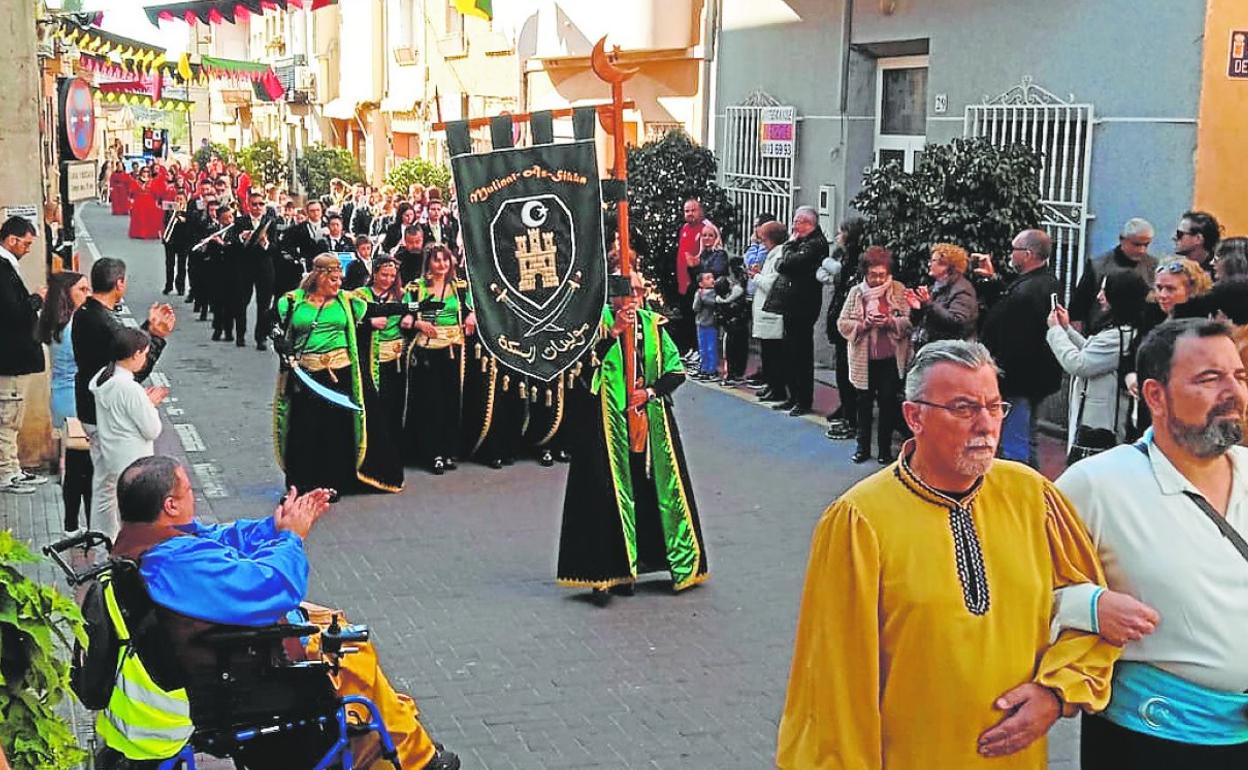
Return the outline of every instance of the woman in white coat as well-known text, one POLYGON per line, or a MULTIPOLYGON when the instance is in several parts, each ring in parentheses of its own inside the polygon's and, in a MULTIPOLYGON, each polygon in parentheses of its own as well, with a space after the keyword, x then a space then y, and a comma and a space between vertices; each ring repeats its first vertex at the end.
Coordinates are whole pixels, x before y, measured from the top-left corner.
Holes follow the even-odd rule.
POLYGON ((1072 378, 1068 414, 1068 454, 1074 444, 1080 425, 1093 430, 1105 431, 1102 437, 1107 443, 1111 432, 1115 443, 1125 439, 1130 400, 1121 380, 1122 365, 1132 349, 1145 308, 1149 287, 1136 272, 1113 272, 1103 282, 1098 301, 1107 313, 1105 325, 1087 339, 1071 327, 1068 313, 1064 307, 1055 308, 1048 319, 1047 341, 1058 362, 1072 378))
POLYGON ((783 315, 764 311, 768 295, 778 275, 776 267, 788 234, 783 223, 772 221, 762 225, 759 230, 760 239, 767 252, 767 256, 754 280, 754 295, 752 305, 752 336, 759 340, 762 373, 765 386, 758 394, 758 400, 782 402, 787 401, 786 376, 783 355, 783 315))
POLYGON ((115 490, 118 477, 124 469, 137 459, 154 454, 154 441, 161 431, 161 420, 156 408, 168 394, 168 389, 163 387, 145 388, 135 380, 134 373, 145 367, 150 340, 146 333, 137 329, 125 328, 117 333, 114 340, 113 361, 93 376, 89 385, 95 399, 97 414, 97 434, 102 462, 94 471, 103 474, 107 508, 105 520, 94 522, 92 527, 114 538, 119 528, 118 507, 115 490))

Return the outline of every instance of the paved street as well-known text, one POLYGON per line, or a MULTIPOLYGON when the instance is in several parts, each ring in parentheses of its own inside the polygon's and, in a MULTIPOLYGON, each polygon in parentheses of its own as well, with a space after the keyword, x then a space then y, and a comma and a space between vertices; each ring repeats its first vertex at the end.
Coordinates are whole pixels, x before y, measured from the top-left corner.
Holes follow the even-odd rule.
MULTIPOLYGON (((398 686, 414 694, 435 737, 462 755, 466 768, 770 768, 811 528, 827 502, 873 466, 850 465, 851 442, 828 442, 817 423, 789 418, 715 389, 690 384, 678 392, 677 405, 709 551, 712 579, 705 585, 674 597, 663 579, 601 609, 586 601, 586 594, 555 587, 553 576, 565 467, 545 469, 527 461, 499 472, 471 464, 441 478, 410 469, 403 494, 347 497, 322 521, 310 540, 314 600, 349 609, 351 619, 371 625, 384 665, 398 686)), ((178 327, 158 368, 172 388, 161 446, 185 456, 191 466, 202 513, 221 520, 269 514, 282 490, 272 448, 270 407, 276 363, 275 355, 209 341, 209 325, 192 320, 188 305, 178 304, 178 327)), ((140 321, 164 282, 160 244, 127 240, 123 220, 91 205, 82 216, 100 254, 125 258, 131 270, 128 306, 140 321)), ((1052 744, 1053 768, 1074 768, 1070 726, 1065 724, 1052 744)), ((16 517, 6 510, 0 525, 13 525, 16 517)))

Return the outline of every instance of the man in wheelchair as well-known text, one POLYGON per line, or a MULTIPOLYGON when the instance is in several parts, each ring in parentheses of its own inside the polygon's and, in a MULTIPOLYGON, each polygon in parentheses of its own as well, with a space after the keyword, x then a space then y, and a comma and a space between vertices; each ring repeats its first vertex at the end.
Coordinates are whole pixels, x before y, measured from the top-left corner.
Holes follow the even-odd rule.
POLYGON ((346 755, 332 764, 428 770, 458 770, 460 759, 433 742, 419 721, 415 701, 395 691, 382 672, 366 631, 343 625, 339 612, 304 602, 310 572, 303 541, 329 506, 330 490, 318 489, 299 496, 293 488, 270 518, 210 526, 195 520, 193 491, 185 470, 171 457, 142 457, 123 471, 116 485, 122 524, 111 557, 136 562, 130 590, 119 577, 113 593, 121 615, 138 628, 146 616, 158 633, 127 632, 148 641, 134 645, 142 664, 138 671, 122 664, 109 703, 96 723, 104 747, 96 768, 156 768, 189 740, 195 749, 232 757, 237 766, 258 770, 313 770, 346 729, 346 755), (346 721, 334 717, 343 702, 346 721), (397 756, 387 750, 391 737, 397 756), (151 612, 138 611, 145 600, 151 612))

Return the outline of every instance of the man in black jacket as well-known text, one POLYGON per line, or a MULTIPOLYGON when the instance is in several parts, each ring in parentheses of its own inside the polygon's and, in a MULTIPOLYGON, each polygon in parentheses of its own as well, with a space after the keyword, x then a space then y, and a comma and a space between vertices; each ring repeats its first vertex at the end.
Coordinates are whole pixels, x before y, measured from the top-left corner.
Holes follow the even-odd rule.
POLYGON ((440 243, 446 245, 458 258, 459 254, 458 238, 459 223, 449 212, 445 212, 441 200, 431 198, 428 205, 428 221, 424 226, 424 243, 440 243))
POLYGON ((1001 430, 1000 457, 1037 466, 1036 443, 1036 412, 1042 400, 1059 389, 1062 377, 1060 367, 1047 343, 1047 318, 1061 289, 1048 264, 1052 248, 1051 238, 1042 230, 1025 230, 1013 239, 1010 261, 1019 274, 1006 284, 995 271, 991 259, 980 260, 974 271, 985 279, 979 284, 979 294, 989 308, 984 318, 981 338, 1002 371, 1001 396, 1013 406, 1001 430))
POLYGON ((328 224, 326 238, 327 251, 334 253, 346 253, 355 251, 355 239, 344 231, 344 222, 343 217, 336 213, 331 213, 327 218, 328 224))
POLYGON ((164 211, 165 227, 162 234, 165 256, 165 285, 162 293, 167 295, 175 291, 180 297, 185 293, 188 255, 189 248, 195 244, 189 241, 192 235, 186 195, 178 192, 174 208, 164 211))
POLYGON ((1150 286, 1154 284, 1157 259, 1149 254, 1149 248, 1154 238, 1154 227, 1147 221, 1140 218, 1132 218, 1125 223, 1120 231, 1119 242, 1111 251, 1087 260, 1080 280, 1072 295, 1069 310, 1071 320, 1079 324, 1081 329, 1089 335, 1098 331, 1107 316, 1097 299, 1105 278, 1114 273, 1135 272, 1150 286))
POLYGON ((783 339, 788 381, 788 400, 773 405, 772 409, 787 410, 790 416, 801 416, 809 413, 813 403, 814 363, 813 331, 822 305, 822 285, 816 277, 816 271, 829 254, 829 243, 819 225, 817 212, 811 206, 800 206, 794 214, 791 239, 785 243, 776 267, 779 277, 767 299, 764 310, 782 314, 784 319, 783 339))
POLYGON ((239 233, 239 247, 236 264, 238 294, 236 294, 235 318, 236 322, 236 346, 244 348, 247 308, 254 290, 256 308, 254 335, 256 349, 266 351, 274 298, 275 268, 278 257, 276 225, 277 217, 267 212, 263 194, 254 191, 249 197, 249 215, 240 216, 235 231, 239 233))
MULTIPOLYGON (((96 468, 103 467, 99 440, 95 439, 97 418, 94 397, 89 388, 90 381, 106 365, 111 362, 116 335, 124 327, 114 311, 126 293, 126 267, 123 261, 113 258, 101 258, 92 265, 91 274, 92 294, 74 314, 72 324, 72 341, 77 371, 75 378, 75 394, 78 417, 90 439, 91 458, 96 468)), ((151 337, 146 363, 142 370, 134 374, 135 380, 142 381, 150 374, 166 345, 166 337, 172 332, 176 320, 172 307, 167 304, 153 304, 142 327, 151 337)), ((104 473, 96 473, 93 480, 91 521, 94 528, 114 537, 119 526, 116 516, 116 505, 108 503, 115 498, 115 490, 104 473)))
POLYGON ((324 207, 319 201, 313 200, 305 205, 306 221, 296 225, 287 232, 288 245, 303 263, 305 272, 311 270, 312 260, 327 251, 326 232, 326 224, 322 217, 324 207))
POLYGON ((46 289, 33 293, 28 291, 19 271, 18 261, 29 253, 36 235, 36 228, 29 220, 12 215, 0 227, 0 371, 0 492, 12 494, 33 494, 35 485, 46 482, 45 478, 22 471, 18 455, 18 437, 25 411, 25 394, 33 375, 44 370, 44 354, 36 336, 36 326, 46 289))

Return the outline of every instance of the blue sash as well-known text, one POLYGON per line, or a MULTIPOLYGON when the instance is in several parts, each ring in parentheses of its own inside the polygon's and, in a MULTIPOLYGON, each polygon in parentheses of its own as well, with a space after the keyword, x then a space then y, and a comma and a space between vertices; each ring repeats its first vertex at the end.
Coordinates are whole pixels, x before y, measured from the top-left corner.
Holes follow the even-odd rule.
POLYGON ((1230 745, 1248 743, 1248 693, 1232 693, 1205 688, 1145 663, 1121 661, 1115 665, 1110 703, 1102 715, 1114 723, 1140 733, 1176 742, 1200 745, 1230 745))

